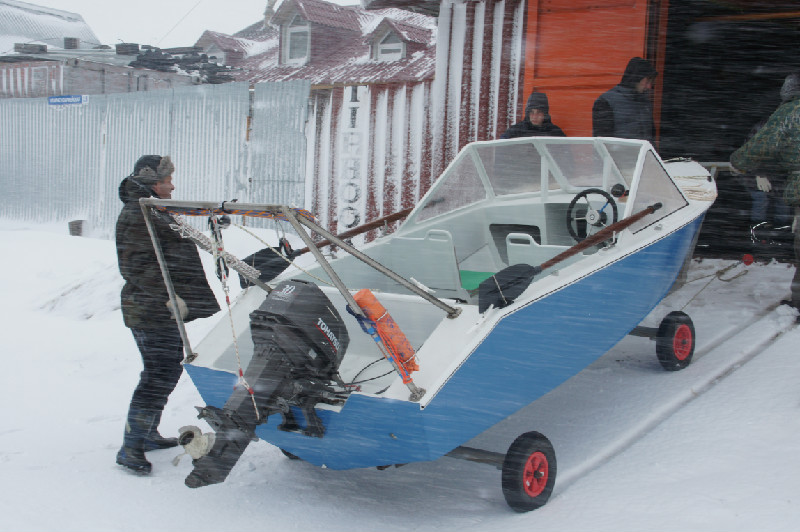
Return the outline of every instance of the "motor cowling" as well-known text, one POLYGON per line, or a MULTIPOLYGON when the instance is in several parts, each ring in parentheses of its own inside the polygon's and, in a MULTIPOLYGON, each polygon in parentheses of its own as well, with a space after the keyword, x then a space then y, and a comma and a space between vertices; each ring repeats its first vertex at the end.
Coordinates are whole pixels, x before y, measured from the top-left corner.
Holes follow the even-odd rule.
POLYGON ((256 350, 268 349, 274 344, 287 355, 296 370, 307 370, 321 378, 328 378, 337 372, 343 356, 349 344, 349 337, 346 326, 333 305, 317 285, 299 280, 291 280, 280 284, 272 291, 259 308, 250 314, 252 339, 256 350))
POLYGON ((206 420, 216 432, 213 446, 206 455, 195 461, 195 466, 185 482, 190 488, 223 482, 251 440, 256 439, 255 428, 277 412, 283 416, 280 430, 299 432, 312 437, 324 437, 325 428, 314 409, 319 402, 333 403, 344 400, 332 385, 342 359, 349 344, 349 337, 345 324, 327 296, 314 284, 298 280, 281 282, 267 297, 260 307, 251 313, 251 334, 254 346, 253 356, 244 373, 244 381, 250 386, 238 385, 222 409, 211 406, 199 408, 199 418, 206 420), (305 427, 296 420, 291 407, 299 408, 305 419, 305 427))

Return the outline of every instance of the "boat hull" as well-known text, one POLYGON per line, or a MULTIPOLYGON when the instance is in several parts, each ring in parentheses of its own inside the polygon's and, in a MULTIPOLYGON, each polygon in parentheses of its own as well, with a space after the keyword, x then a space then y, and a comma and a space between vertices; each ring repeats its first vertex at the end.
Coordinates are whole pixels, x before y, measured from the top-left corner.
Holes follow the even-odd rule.
MULTIPOLYGON (((702 215, 680 229, 532 302, 521 301, 500 320, 422 409, 418 403, 356 393, 352 394, 340 411, 318 408, 317 412, 326 428, 324 438, 317 438, 279 430, 280 417, 274 416, 255 430, 259 437, 311 463, 333 469, 345 469, 435 460, 559 386, 607 352, 644 319, 670 290, 688 254, 702 221, 702 215)), ((186 369, 207 404, 222 408, 237 380, 233 374, 189 364, 186 369)), ((297 410, 298 421, 304 419, 297 410)))

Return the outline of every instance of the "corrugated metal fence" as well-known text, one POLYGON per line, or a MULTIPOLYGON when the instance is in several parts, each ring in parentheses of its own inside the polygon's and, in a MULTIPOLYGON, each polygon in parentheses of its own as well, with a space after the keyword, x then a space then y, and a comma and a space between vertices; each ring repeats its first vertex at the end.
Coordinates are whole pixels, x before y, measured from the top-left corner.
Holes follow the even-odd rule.
POLYGON ((306 81, 258 84, 252 93, 247 83, 186 87, 158 91, 89 96, 81 103, 56 104, 46 98, 2 100, 0 107, 0 216, 38 222, 66 221, 76 219, 88 220, 96 236, 110 236, 121 205, 116 191, 121 179, 130 173, 137 158, 145 153, 170 154, 176 165, 174 199, 264 201, 305 205, 306 138, 305 127, 310 87, 306 81))

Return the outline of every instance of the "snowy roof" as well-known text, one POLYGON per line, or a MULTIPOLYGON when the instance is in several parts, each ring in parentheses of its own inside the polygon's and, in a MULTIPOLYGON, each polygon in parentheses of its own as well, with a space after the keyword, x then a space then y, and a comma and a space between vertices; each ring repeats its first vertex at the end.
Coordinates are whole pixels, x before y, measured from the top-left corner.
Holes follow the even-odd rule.
POLYGON ((244 52, 246 48, 242 43, 240 39, 222 33, 206 30, 198 40, 196 45, 207 49, 211 44, 215 44, 219 49, 226 51, 231 51, 244 52))
POLYGON ((377 34, 382 33, 383 30, 388 29, 395 32, 403 40, 407 42, 413 42, 427 45, 432 43, 432 38, 435 33, 431 28, 418 27, 404 22, 385 18, 380 23, 373 31, 366 35, 365 41, 371 41, 377 34))
POLYGON ((270 24, 266 24, 263 19, 233 34, 233 37, 243 39, 254 41, 262 41, 277 37, 278 28, 270 24))
POLYGON ((382 83, 419 81, 432 79, 435 69, 435 54, 431 53, 416 52, 404 59, 392 62, 374 62, 369 59, 368 52, 360 56, 353 56, 336 64, 325 63, 320 65, 311 63, 303 66, 277 65, 278 47, 271 51, 248 60, 237 66, 244 71, 234 77, 241 81, 247 80, 255 82, 268 81, 308 80, 314 85, 361 83, 382 83))
POLYGON ((64 38, 76 38, 80 40, 79 49, 88 49, 93 48, 101 44, 93 32, 80 15, 69 12, 13 0, 0 0, 0 54, 13 51, 15 43, 38 43, 45 44, 50 48, 64 48, 64 38))
POLYGON ((343 7, 320 0, 285 0, 267 25, 262 19, 230 37, 214 32, 207 32, 198 42, 205 50, 213 43, 219 47, 239 45, 245 50, 246 58, 235 66, 241 71, 235 76, 238 81, 283 81, 300 79, 309 80, 313 84, 404 82, 432 79, 435 69, 435 50, 436 20, 432 17, 394 8, 368 11, 356 6, 343 7), (306 65, 279 65, 280 52, 279 25, 289 21, 296 13, 311 23, 311 41, 324 46, 312 46, 312 55, 306 65), (370 40, 381 28, 393 30, 405 42, 411 44, 405 58, 389 62, 376 62, 370 58, 370 40))
POLYGON ((341 6, 320 0, 285 0, 280 6, 271 20, 273 24, 279 25, 287 21, 294 13, 298 13, 309 22, 356 31, 361 31, 358 11, 362 9, 350 6, 341 6))
POLYGON ((371 10, 392 7, 400 7, 407 10, 432 16, 439 16, 440 0, 362 0, 362 4, 365 9, 371 10))
POLYGON ((363 10, 359 11, 362 17, 362 31, 365 35, 371 32, 384 20, 389 20, 404 23, 408 25, 422 28, 426 28, 435 33, 436 27, 436 18, 426 15, 412 12, 404 9, 394 8, 384 8, 386 9, 363 10))
POLYGON ((195 44, 205 50, 209 50, 212 44, 225 51, 244 52, 245 56, 255 56, 277 48, 279 35, 279 28, 259 21, 236 33, 232 36, 225 34, 208 30, 204 32, 195 44))

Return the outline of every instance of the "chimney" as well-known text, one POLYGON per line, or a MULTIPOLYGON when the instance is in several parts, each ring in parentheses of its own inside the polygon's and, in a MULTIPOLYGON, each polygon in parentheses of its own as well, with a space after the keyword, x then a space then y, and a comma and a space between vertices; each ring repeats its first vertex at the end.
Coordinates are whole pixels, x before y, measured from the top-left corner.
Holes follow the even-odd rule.
POLYGON ((64 49, 69 50, 74 50, 79 48, 80 39, 75 37, 64 37, 64 49))

